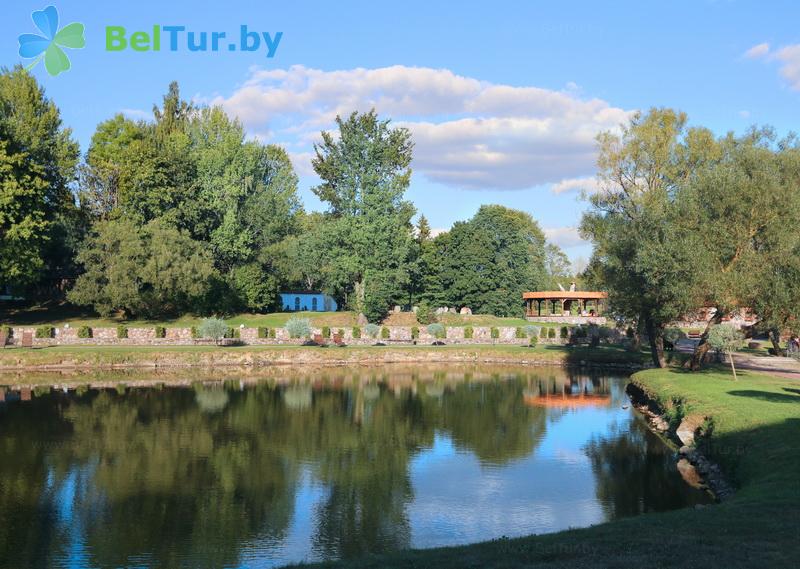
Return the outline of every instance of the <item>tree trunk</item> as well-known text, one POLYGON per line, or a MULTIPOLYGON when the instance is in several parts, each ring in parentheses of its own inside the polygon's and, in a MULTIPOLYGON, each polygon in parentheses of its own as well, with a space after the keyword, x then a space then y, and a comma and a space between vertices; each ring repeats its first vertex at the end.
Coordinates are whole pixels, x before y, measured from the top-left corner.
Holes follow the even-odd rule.
POLYGON ((701 336, 700 341, 693 354, 692 358, 684 365, 693 371, 696 371, 700 369, 710 348, 707 339, 710 332, 713 327, 721 323, 724 312, 718 308, 715 314, 709 321, 705 330, 701 336))
POLYGON ((769 336, 775 351, 775 355, 779 356, 782 355, 780 344, 780 331, 776 328, 772 328, 769 332, 769 336))
POLYGON ((729 360, 731 365, 733 376, 734 381, 736 381, 737 377, 733 358, 732 353, 734 352, 730 351, 728 353, 729 360))
POLYGON ((646 322, 647 332, 651 349, 651 354, 655 368, 664 368, 667 366, 664 354, 664 341, 663 334, 664 330, 663 326, 655 324, 651 318, 647 318, 646 322))

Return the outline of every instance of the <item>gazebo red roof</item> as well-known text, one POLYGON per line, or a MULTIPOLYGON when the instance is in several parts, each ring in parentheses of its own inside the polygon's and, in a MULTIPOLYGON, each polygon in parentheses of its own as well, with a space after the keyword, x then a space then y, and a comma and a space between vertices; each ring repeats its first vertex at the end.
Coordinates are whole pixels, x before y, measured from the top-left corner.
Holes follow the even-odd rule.
POLYGON ((523 299, 564 299, 587 300, 591 300, 604 299, 608 298, 608 293, 599 291, 538 291, 536 292, 524 292, 522 295, 523 299))

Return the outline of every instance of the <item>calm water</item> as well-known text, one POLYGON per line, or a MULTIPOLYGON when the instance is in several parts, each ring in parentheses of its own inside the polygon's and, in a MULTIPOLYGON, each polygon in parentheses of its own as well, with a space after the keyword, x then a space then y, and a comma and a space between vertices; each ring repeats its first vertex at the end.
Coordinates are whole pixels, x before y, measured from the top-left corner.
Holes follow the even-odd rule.
POLYGON ((0 405, 0 567, 269 567, 295 561, 329 559, 414 547, 431 547, 560 530, 648 512, 685 507, 709 499, 685 485, 676 472, 673 455, 626 406, 623 377, 588 375, 563 371, 450 366, 445 369, 395 368, 326 371, 306 376, 279 376, 241 381, 229 370, 226 382, 205 382, 179 387, 75 390, 33 394, 6 392, 0 405))

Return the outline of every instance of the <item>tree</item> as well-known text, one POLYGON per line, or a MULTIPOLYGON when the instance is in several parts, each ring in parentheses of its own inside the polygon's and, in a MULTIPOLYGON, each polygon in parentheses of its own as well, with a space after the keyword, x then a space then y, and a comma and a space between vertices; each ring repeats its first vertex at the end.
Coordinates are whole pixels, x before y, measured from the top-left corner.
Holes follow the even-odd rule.
POLYGON ((545 268, 548 279, 546 286, 548 290, 557 290, 559 284, 564 283, 573 278, 571 262, 562 249, 557 245, 549 242, 545 247, 545 268))
POLYGON ((322 143, 316 145, 312 166, 323 182, 312 190, 324 202, 328 204, 326 231, 332 266, 327 272, 331 288, 352 308, 363 313, 371 320, 381 320, 392 304, 401 301, 409 279, 406 263, 413 238, 411 221, 414 211, 412 204, 403 198, 411 177, 410 165, 413 145, 409 131, 403 128, 390 128, 390 121, 379 119, 374 110, 363 114, 353 113, 346 119, 337 116, 338 140, 329 132, 322 132, 322 143))
POLYGON ((441 289, 439 293, 448 305, 469 306, 473 311, 501 316, 522 315, 522 292, 529 290, 540 290, 546 282, 545 263, 545 238, 538 225, 529 214, 497 205, 483 205, 469 222, 456 222, 445 239, 437 240, 438 258, 432 265, 438 266, 441 289))
POLYGON ((710 347, 722 353, 726 353, 729 359, 734 379, 737 380, 735 367, 732 353, 736 351, 740 346, 742 338, 741 332, 730 325, 722 325, 711 328, 707 337, 707 340, 710 347))
POLYGON ((86 268, 67 295, 70 301, 80 305, 92 305, 97 312, 107 315, 120 310, 128 317, 138 316, 153 317, 178 314, 201 307, 213 280, 217 277, 210 254, 206 247, 190 238, 188 234, 157 220, 140 227, 130 220, 113 220, 98 223, 78 255, 78 261, 86 268))
POLYGON ((646 114, 636 113, 620 133, 606 132, 598 136, 599 157, 598 162, 601 190, 590 198, 591 210, 583 216, 581 234, 595 244, 590 270, 592 279, 608 290, 612 311, 619 317, 637 322, 648 334, 654 366, 665 367, 663 336, 665 326, 698 306, 697 287, 699 265, 696 261, 697 234, 685 231, 675 200, 676 193, 695 163, 703 159, 707 138, 705 131, 685 131, 686 116, 669 109, 652 109, 646 114))
POLYGON ((0 272, 4 283, 22 287, 40 282, 49 285, 69 275, 74 254, 72 237, 81 231, 81 221, 70 186, 75 178, 79 151, 77 143, 72 139, 71 130, 63 127, 58 109, 31 75, 19 65, 11 70, 0 68, 0 272))
POLYGON ((201 337, 206 338, 213 339, 217 346, 230 329, 223 319, 215 318, 204 318, 198 328, 198 332, 201 337))

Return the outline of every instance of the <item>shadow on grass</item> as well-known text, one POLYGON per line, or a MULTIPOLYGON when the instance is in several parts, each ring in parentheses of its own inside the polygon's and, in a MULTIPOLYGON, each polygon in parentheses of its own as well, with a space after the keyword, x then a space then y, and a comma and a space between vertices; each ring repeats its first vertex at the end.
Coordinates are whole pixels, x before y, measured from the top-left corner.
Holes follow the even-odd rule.
MULTIPOLYGON (((734 390, 728 392, 728 394, 739 397, 750 397, 774 403, 800 403, 800 395, 792 394, 793 395, 765 391, 753 390, 734 390)), ((798 392, 798 390, 793 391, 798 392)))

